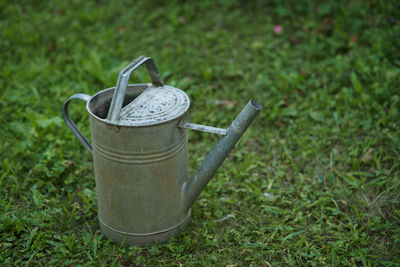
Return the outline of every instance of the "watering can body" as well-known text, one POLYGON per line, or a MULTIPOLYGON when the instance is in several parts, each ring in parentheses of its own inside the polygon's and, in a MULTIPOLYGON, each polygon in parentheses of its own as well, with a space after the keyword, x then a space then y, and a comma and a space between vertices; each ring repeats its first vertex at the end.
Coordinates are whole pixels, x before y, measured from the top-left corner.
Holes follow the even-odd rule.
MULTIPOLYGON (((164 243, 187 227, 190 219, 191 206, 234 145, 246 129, 257 112, 262 107, 256 102, 250 102, 245 108, 227 131, 216 128, 188 123, 188 110, 190 103, 188 97, 179 89, 167 86, 162 88, 172 90, 182 97, 184 105, 180 107, 180 111, 173 116, 168 116, 162 120, 136 125, 125 125, 109 119, 112 117, 112 107, 120 113, 120 109, 135 99, 149 88, 161 81, 160 79, 152 77, 152 84, 140 84, 124 85, 119 76, 119 82, 116 87, 103 90, 92 96, 77 94, 71 97, 63 105, 63 116, 67 125, 93 156, 98 208, 98 216, 100 228, 105 235, 118 243, 122 243, 126 245, 143 245, 155 242, 164 243), (194 175, 190 178, 188 172, 188 129, 203 128, 199 130, 223 134, 223 139, 219 142, 194 175), (72 121, 68 113, 68 105, 72 99, 79 99, 86 102, 86 108, 90 118, 91 136, 92 144, 87 140, 72 121), (117 104, 118 84, 122 84, 124 97, 117 104)), ((151 66, 149 74, 158 74, 156 70, 151 73, 151 66)))

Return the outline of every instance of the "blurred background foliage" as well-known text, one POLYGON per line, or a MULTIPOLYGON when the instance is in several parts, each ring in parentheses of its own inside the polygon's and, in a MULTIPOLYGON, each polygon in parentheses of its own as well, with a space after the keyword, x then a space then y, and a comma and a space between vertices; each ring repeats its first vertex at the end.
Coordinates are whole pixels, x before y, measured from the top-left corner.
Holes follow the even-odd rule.
MULTIPOLYGON (((0 1, 0 261, 5 265, 181 265, 233 266, 254 265, 398 265, 400 252, 400 134, 398 128, 400 117, 400 7, 398 1, 157 1, 0 1), (105 239, 98 230, 96 201, 91 158, 63 123, 61 116, 61 104, 71 95, 79 92, 92 94, 115 85, 119 70, 141 54, 153 57, 165 83, 183 90, 191 97, 190 121, 225 128, 251 97, 257 100, 264 106, 259 116, 194 205, 192 223, 188 230, 165 245, 157 246, 123 248, 105 239)), ((194 171, 219 137, 190 131, 190 168, 194 171)), ((71 115, 86 135, 90 135, 88 117, 83 103, 71 104, 71 115)), ((145 69, 139 69, 131 79, 132 84, 149 81, 145 69)))

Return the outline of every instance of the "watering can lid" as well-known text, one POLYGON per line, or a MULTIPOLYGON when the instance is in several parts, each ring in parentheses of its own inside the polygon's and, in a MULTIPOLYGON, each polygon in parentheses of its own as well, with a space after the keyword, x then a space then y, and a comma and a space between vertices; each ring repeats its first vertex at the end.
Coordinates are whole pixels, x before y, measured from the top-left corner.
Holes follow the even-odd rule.
POLYGON ((189 109, 190 103, 189 97, 181 90, 177 88, 165 85, 161 86, 155 86, 149 83, 149 87, 138 96, 134 100, 124 107, 121 110, 119 118, 118 125, 129 126, 148 126, 163 123, 177 118, 184 114, 189 109))

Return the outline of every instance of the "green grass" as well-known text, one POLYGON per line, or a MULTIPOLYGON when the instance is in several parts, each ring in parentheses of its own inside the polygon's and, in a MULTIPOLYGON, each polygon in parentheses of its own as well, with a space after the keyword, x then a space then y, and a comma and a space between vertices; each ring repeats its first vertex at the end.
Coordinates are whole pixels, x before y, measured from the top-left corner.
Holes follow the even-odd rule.
MULTIPOLYGON (((10 1, 0 0, 0 258, 1 265, 32 265, 141 266, 145 265, 206 266, 325 266, 400 266, 400 7, 397 1, 169 1, 167 5, 161 1, 10 1), (184 90, 191 97, 190 121, 225 128, 251 97, 264 105, 259 115, 194 205, 191 227, 166 245, 123 248, 104 238, 98 228, 95 186, 91 158, 61 120, 61 105, 70 95, 80 92, 90 94, 115 85, 119 70, 140 54, 153 57, 165 82, 184 90), (282 33, 273 33, 274 25, 283 25, 282 33)), ((190 167, 192 173, 219 138, 212 135, 190 131, 190 167)), ((71 104, 71 115, 86 135, 90 136, 88 116, 83 103, 71 104)), ((139 69, 131 79, 132 84, 149 81, 145 69, 139 69)))

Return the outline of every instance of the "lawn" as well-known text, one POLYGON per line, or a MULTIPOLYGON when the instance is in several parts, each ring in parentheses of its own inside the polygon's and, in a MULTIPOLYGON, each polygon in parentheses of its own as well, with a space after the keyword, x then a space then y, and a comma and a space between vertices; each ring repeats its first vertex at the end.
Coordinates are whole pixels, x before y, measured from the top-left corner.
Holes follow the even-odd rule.
MULTIPOLYGON (((400 6, 398 1, 87 1, 0 1, 0 259, 1 265, 56 266, 64 265, 77 266, 307 266, 399 266, 400 260, 400 6), (91 156, 66 127, 61 116, 61 106, 68 97, 76 93, 94 94, 103 89, 115 86, 119 71, 138 55, 152 56, 165 83, 183 89, 191 99, 190 122, 226 128, 250 98, 254 98, 264 106, 258 116, 192 207, 192 222, 187 230, 164 245, 153 245, 142 247, 122 247, 106 239, 99 230, 94 176, 91 156)), ((194 172, 220 137, 211 134, 189 131, 189 157, 190 173, 194 172)), ((71 115, 85 134, 90 137, 89 120, 83 102, 71 103, 71 115)), ((132 75, 130 83, 141 83, 150 81, 143 67, 132 75)))

